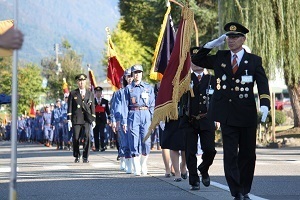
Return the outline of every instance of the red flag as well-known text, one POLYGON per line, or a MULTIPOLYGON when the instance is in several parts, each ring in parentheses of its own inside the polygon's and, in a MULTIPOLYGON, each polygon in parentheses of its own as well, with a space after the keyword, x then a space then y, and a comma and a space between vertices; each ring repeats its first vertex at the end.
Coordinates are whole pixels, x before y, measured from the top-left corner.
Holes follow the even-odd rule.
POLYGON ((31 101, 29 113, 29 117, 33 117, 32 118, 36 116, 36 112, 34 102, 32 99, 31 101))
POLYGON ((189 90, 191 90, 190 85, 191 78, 190 75, 190 66, 191 62, 189 50, 190 51, 191 38, 190 35, 192 34, 193 26, 193 18, 194 16, 192 11, 186 7, 183 7, 182 12, 180 23, 176 36, 176 40, 174 46, 169 62, 165 70, 164 74, 156 100, 155 104, 156 104, 152 120, 146 139, 151 135, 151 131, 162 121, 165 121, 170 119, 174 120, 178 119, 178 103, 182 95, 189 90))
POLYGON ((94 91, 94 88, 97 87, 95 77, 93 71, 89 68, 88 67, 89 75, 90 85, 91 91, 94 91))
POLYGON ((107 76, 108 82, 112 85, 114 92, 122 87, 121 82, 121 77, 122 77, 124 73, 124 69, 121 65, 117 57, 116 51, 115 50, 114 45, 111 39, 110 35, 108 35, 108 59, 107 76))

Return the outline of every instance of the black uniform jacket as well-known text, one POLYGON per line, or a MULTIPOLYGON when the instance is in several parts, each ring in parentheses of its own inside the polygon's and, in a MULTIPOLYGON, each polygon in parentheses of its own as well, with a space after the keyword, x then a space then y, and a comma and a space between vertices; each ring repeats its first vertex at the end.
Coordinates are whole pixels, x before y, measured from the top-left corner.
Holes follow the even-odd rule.
POLYGON ((191 79, 193 83, 193 87, 194 97, 190 97, 190 107, 189 111, 190 115, 190 118, 193 118, 193 116, 200 116, 204 115, 198 122, 200 126, 200 130, 210 130, 215 129, 214 122, 212 119, 208 118, 208 117, 207 113, 211 106, 211 99, 213 92, 215 83, 215 79, 214 76, 208 74, 204 75, 203 76, 199 82, 198 79, 194 73, 191 74, 191 79), (210 95, 209 93, 210 90, 210 95))
POLYGON ((109 107, 108 100, 107 100, 103 98, 101 98, 101 102, 99 103, 97 103, 96 97, 95 99, 95 106, 96 120, 96 124, 101 123, 105 123, 106 125, 107 121, 107 117, 110 118, 110 111, 109 107))
POLYGON ((90 112, 95 118, 95 112, 94 95, 91 91, 87 90, 85 95, 84 100, 82 98, 79 89, 77 89, 70 92, 68 100, 68 111, 67 116, 68 114, 68 120, 72 120, 72 124, 83 124, 89 121, 84 117, 83 108, 82 110, 83 101, 89 106, 87 107, 91 110, 87 111, 90 112))
POLYGON ((262 59, 258 56, 245 51, 238 68, 237 72, 233 75, 231 63, 231 52, 228 50, 220 50, 214 55, 207 55, 212 50, 210 49, 201 48, 198 53, 192 56, 192 61, 195 65, 210 69, 214 69, 215 75, 215 90, 212 99, 211 109, 209 111, 209 115, 211 115, 214 120, 228 125, 240 127, 248 127, 257 125, 257 113, 255 97, 253 91, 254 84, 256 81, 260 101, 260 105, 266 106, 270 108, 270 96, 268 82, 265 72, 262 66, 262 59), (253 80, 252 82, 243 82, 241 77, 247 75, 252 76, 253 80))

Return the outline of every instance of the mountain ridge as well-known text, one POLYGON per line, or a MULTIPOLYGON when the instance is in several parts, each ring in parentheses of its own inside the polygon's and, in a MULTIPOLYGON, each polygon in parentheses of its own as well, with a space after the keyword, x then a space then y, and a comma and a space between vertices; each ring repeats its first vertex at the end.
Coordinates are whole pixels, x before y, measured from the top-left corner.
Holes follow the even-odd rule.
MULTIPOLYGON (((76 0, 23 0, 18 2, 18 27, 24 34, 24 43, 22 48, 19 52, 19 61, 30 62, 39 64, 42 58, 55 56, 54 47, 54 43, 61 43, 62 39, 68 40, 72 47, 78 54, 83 55, 83 66, 89 63, 95 72, 98 72, 94 74, 103 78, 103 69, 107 66, 101 66, 100 62, 102 58, 102 53, 105 48, 106 36, 105 27, 115 28, 120 17, 118 7, 118 0, 88 0, 90 1, 76 0)), ((0 20, 12 19, 14 9, 13 0, 0 0, 0 20)))

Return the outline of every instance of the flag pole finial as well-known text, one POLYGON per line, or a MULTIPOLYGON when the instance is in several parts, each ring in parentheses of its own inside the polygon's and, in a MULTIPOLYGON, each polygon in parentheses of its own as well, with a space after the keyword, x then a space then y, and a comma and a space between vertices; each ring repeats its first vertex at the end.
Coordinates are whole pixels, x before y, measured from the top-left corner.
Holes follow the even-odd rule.
POLYGON ((110 37, 110 28, 108 27, 105 28, 107 35, 107 37, 110 37))
POLYGON ((168 0, 166 0, 166 7, 170 7, 170 1, 168 0))

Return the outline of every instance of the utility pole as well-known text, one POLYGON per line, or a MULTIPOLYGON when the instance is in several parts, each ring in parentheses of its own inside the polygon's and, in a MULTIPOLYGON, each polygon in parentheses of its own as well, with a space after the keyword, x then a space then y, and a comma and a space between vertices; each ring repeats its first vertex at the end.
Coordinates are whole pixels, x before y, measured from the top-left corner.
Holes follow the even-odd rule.
POLYGON ((62 72, 61 65, 61 63, 59 63, 58 56, 60 54, 61 54, 60 50, 60 46, 57 42, 55 45, 54 43, 54 48, 56 59, 57 72, 56 73, 57 75, 62 72))

